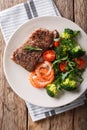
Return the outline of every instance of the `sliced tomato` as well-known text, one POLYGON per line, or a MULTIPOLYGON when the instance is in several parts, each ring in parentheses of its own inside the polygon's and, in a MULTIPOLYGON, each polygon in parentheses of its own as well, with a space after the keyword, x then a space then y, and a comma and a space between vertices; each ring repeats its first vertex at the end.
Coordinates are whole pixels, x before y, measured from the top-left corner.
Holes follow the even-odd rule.
POLYGON ((43 54, 43 58, 46 62, 47 61, 51 62, 55 60, 55 52, 52 50, 48 50, 44 52, 43 54))
POLYGON ((76 58, 75 61, 77 64, 77 66, 79 69, 83 69, 85 66, 85 60, 82 58, 76 58))
POLYGON ((61 44, 57 41, 54 42, 54 47, 57 47, 61 44))
POLYGON ((59 66, 60 70, 60 71, 65 72, 66 72, 67 68, 67 64, 66 61, 62 61, 64 62, 61 62, 59 66))

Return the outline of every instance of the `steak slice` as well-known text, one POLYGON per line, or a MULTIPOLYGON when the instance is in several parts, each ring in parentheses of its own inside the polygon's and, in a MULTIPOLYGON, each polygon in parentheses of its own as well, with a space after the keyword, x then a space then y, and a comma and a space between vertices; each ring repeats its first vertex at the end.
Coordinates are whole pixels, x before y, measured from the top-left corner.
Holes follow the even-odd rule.
POLYGON ((40 29, 42 28, 38 29, 32 33, 24 44, 23 44, 13 52, 11 59, 15 62, 23 67, 27 70, 31 72, 32 71, 33 71, 38 63, 41 62, 41 57, 43 52, 48 49, 52 47, 53 45, 53 40, 54 34, 53 36, 53 31, 50 31, 46 29, 40 29), (42 49, 43 50, 38 51, 32 50, 34 51, 25 50, 24 48, 27 46, 38 47, 42 49))

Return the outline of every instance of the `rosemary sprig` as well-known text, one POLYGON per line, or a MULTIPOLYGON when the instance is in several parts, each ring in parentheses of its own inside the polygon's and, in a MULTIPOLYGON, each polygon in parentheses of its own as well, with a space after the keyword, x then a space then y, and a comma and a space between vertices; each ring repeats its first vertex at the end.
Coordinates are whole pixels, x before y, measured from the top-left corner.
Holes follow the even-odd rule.
POLYGON ((42 51, 42 49, 38 47, 29 46, 25 46, 24 49, 24 50, 31 51, 42 51))

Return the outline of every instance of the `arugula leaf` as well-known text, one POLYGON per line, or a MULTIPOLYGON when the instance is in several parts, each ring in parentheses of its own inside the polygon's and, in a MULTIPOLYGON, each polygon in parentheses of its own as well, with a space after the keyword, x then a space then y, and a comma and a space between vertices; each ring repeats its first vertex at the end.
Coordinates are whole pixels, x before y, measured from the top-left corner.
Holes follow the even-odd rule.
POLYGON ((68 59, 68 56, 67 56, 65 57, 64 57, 54 61, 53 64, 54 65, 57 63, 61 63, 59 62, 64 61, 68 59))
POLYGON ((71 70, 65 73, 62 73, 62 80, 63 80, 74 70, 71 70))
POLYGON ((76 67, 76 63, 72 61, 71 62, 68 58, 67 62, 68 60, 68 66, 72 69, 74 69, 76 67))
POLYGON ((70 78, 74 80, 76 80, 76 82, 81 83, 83 81, 82 74, 81 70, 74 68, 76 69, 74 69, 70 72, 69 77, 70 78))
POLYGON ((79 36, 77 35, 81 32, 79 31, 74 31, 73 34, 74 37, 79 36))
POLYGON ((56 55, 56 59, 60 59, 67 56, 67 49, 65 45, 61 45, 55 49, 56 55))
POLYGON ((56 59, 59 55, 60 58, 60 55, 63 51, 63 49, 61 45, 59 47, 55 48, 56 55, 56 59))
POLYGON ((62 39, 61 42, 61 44, 66 46, 67 50, 69 50, 76 46, 77 43, 76 42, 73 38, 73 40, 71 39, 62 39))

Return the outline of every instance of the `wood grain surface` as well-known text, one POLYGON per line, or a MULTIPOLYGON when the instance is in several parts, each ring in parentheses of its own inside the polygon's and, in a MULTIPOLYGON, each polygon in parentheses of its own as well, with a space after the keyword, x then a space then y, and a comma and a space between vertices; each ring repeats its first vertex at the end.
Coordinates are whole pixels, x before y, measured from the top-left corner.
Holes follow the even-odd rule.
MULTIPOLYGON (((86 130, 87 128, 87 103, 81 107, 79 107, 70 111, 54 116, 37 122, 32 122, 30 115, 31 114, 29 114, 24 101, 19 97, 15 94, 7 82, 3 72, 3 68, 2 63, 3 53, 5 46, 4 40, 2 34, 0 30, 0 130, 86 130)), ((54 0, 54 1, 58 8, 62 16, 63 16, 75 22, 76 23, 87 33, 87 0, 54 0)), ((26 1, 24 0, 0 0, 0 10, 3 10, 9 7, 13 6, 17 4, 26 1)))

